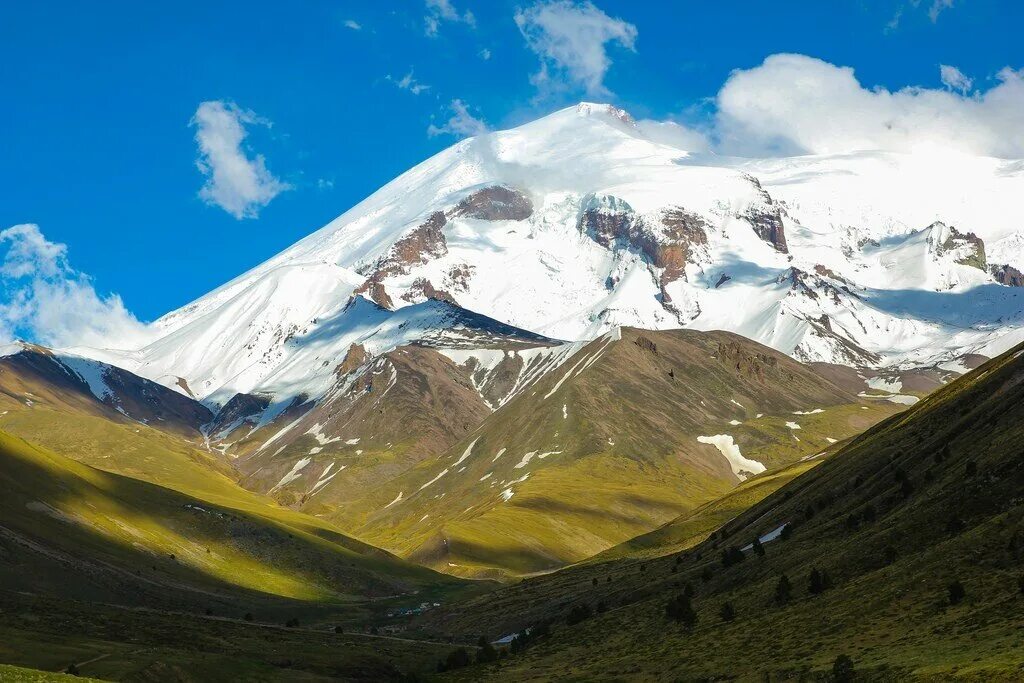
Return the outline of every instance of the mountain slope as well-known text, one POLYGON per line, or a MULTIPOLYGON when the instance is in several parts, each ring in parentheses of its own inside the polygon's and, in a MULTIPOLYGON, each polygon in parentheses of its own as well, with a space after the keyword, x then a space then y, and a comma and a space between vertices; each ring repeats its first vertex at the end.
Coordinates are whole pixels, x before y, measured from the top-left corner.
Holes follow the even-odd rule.
POLYGON ((406 564, 370 546, 347 537, 329 525, 249 496, 248 504, 230 504, 193 497, 130 478, 94 469, 0 432, 0 479, 4 492, 0 529, 3 583, 6 590, 24 590, 78 599, 138 605, 178 606, 227 602, 254 602, 271 597, 330 602, 356 601, 434 586, 451 585, 451 580, 406 564))
POLYGON ((606 105, 583 103, 514 129, 466 139, 405 173, 326 226, 261 265, 151 325, 152 341, 142 348, 79 350, 221 407, 236 394, 265 395, 282 407, 298 397, 317 398, 330 388, 332 370, 356 342, 374 356, 415 340, 421 325, 445 325, 423 320, 422 302, 444 300, 528 331, 561 339, 590 340, 615 327, 723 329, 738 333, 803 360, 901 368, 954 362, 966 353, 993 355, 1023 336, 1024 302, 1015 273, 1024 267, 1020 163, 974 157, 873 153, 753 161, 700 155, 667 145, 624 112, 606 105), (352 297, 374 300, 381 310, 352 307, 352 297))
POLYGON ((1024 480, 1019 448, 1024 392, 1024 349, 1019 346, 933 394, 912 408, 869 429, 822 463, 750 508, 694 550, 653 559, 595 563, 517 585, 461 611, 430 615, 446 631, 503 633, 549 616, 557 619, 551 638, 497 668, 466 671, 476 679, 556 678, 571 675, 589 680, 657 680, 825 676, 842 654, 867 678, 1010 680, 1019 679, 1017 632, 1021 626, 1020 562, 1024 552, 1024 511, 1020 496, 1024 480), (688 583, 693 587, 696 622, 692 630, 666 617, 666 606, 688 583), (575 626, 562 625, 566 604, 602 602, 611 609, 575 626), (745 548, 741 560, 722 560, 728 547, 745 548), (719 611, 728 601, 736 617, 724 620, 719 611), (748 547, 758 537, 762 538, 763 557, 748 547), (598 643, 585 659, 578 656, 579 648, 598 643), (792 589, 778 590, 784 574, 792 589))
POLYGON ((378 480, 373 488, 342 499, 331 517, 376 544, 433 567, 458 574, 527 573, 550 570, 583 559, 638 534, 648 531, 731 490, 746 477, 811 455, 902 408, 898 403, 859 400, 788 357, 732 334, 685 331, 652 332, 623 328, 585 345, 445 451, 390 480, 378 480))

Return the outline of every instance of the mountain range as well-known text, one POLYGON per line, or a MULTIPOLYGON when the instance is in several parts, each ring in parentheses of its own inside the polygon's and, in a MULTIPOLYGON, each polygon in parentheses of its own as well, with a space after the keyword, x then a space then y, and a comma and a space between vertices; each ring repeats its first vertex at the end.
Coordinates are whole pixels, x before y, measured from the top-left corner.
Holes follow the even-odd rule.
POLYGON ((993 644, 944 657, 938 676, 976 656, 992 667, 1007 630, 998 609, 1018 555, 1014 407, 1024 329, 1024 215, 1019 162, 923 150, 750 160, 681 150, 656 127, 610 105, 581 103, 515 129, 471 137, 416 166, 299 243, 212 292, 148 325, 145 342, 133 348, 48 348, 23 341, 0 348, 1 609, 31 617, 4 626, 0 660, 50 670, 89 659, 99 641, 107 653, 89 674, 117 679, 193 680, 235 676, 240 661, 256 679, 406 680, 483 635, 506 646, 519 633, 516 655, 490 667, 441 672, 452 677, 623 679, 705 680, 822 671, 841 650, 883 674, 927 673, 925 629, 947 629, 937 641, 954 648, 960 631, 987 634, 993 644), (953 579, 971 584, 967 606, 908 606, 922 625, 895 642, 885 635, 908 625, 880 601, 932 600, 953 579), (802 576, 819 571, 814 597, 778 600, 779 619, 761 609, 780 574, 802 576), (696 655, 717 640, 749 649, 751 663, 696 655), (153 654, 177 619, 192 618, 197 641, 173 640, 153 654), (287 653, 260 646, 267 629, 286 630, 287 653), (572 654, 598 640, 608 644, 578 670, 572 654), (670 620, 694 612, 699 626, 665 631, 666 602, 670 620), (750 644, 766 631, 781 634, 779 648, 750 644), (644 663, 636 661, 631 629, 644 634, 644 663), (331 636, 346 637, 346 655, 333 661, 331 636), (141 650, 117 645, 138 629, 141 650), (17 643, 51 643, 45 657, 17 643), (75 624, 75 637, 60 637, 60 624, 75 624))

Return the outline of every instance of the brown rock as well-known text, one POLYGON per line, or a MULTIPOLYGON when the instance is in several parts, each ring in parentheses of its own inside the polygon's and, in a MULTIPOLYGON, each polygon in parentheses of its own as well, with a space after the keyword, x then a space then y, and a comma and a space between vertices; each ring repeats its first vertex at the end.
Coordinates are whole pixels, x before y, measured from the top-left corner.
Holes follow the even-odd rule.
POLYGON ((477 191, 464 198, 450 213, 450 217, 464 217, 490 221, 503 220, 511 220, 518 221, 528 219, 533 214, 533 205, 529 198, 517 189, 505 186, 490 186, 477 191))
POLYGON ((992 274, 996 281, 1003 285, 1015 287, 1020 287, 1024 286, 1024 273, 1008 264, 992 267, 992 274))

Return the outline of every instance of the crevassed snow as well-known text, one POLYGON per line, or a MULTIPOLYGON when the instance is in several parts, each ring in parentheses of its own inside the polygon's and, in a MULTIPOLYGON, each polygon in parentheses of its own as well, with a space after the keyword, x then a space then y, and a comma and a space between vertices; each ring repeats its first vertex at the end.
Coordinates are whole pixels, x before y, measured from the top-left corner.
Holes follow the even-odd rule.
POLYGON ((746 480, 748 474, 758 474, 763 472, 767 469, 762 463, 742 456, 739 445, 734 442, 732 435, 701 436, 697 437, 698 442, 715 446, 723 456, 727 459, 734 474, 742 481, 746 480))

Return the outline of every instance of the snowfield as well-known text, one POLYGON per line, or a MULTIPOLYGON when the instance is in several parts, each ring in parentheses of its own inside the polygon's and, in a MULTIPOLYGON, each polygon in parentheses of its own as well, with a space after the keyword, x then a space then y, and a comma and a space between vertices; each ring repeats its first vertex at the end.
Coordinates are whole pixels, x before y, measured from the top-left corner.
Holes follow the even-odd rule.
MULTIPOLYGON (((511 130, 466 139, 409 170, 324 227, 259 266, 152 324, 159 338, 140 349, 75 349, 75 353, 111 363, 183 392, 179 377, 199 399, 216 408, 239 392, 269 394, 280 410, 295 396, 320 397, 335 383, 334 369, 354 343, 373 356, 430 337, 454 359, 476 358, 486 375, 504 353, 459 335, 459 316, 435 298, 449 298, 460 307, 552 339, 584 343, 620 326, 730 330, 803 360, 885 368, 955 363, 964 353, 997 354, 1024 339, 1024 290, 995 281, 993 266, 1024 268, 1024 163, 932 150, 911 155, 882 152, 756 160, 696 154, 647 138, 626 113, 606 105, 583 103, 511 130), (464 208, 497 186, 516 200, 493 202, 475 213, 464 208), (684 237, 671 234, 668 216, 685 217, 684 237), (443 222, 436 234, 424 227, 443 222)), ((543 373, 566 367, 546 397, 556 394, 567 377, 586 369, 598 356, 567 361, 583 344, 517 352, 546 355, 543 373)))

